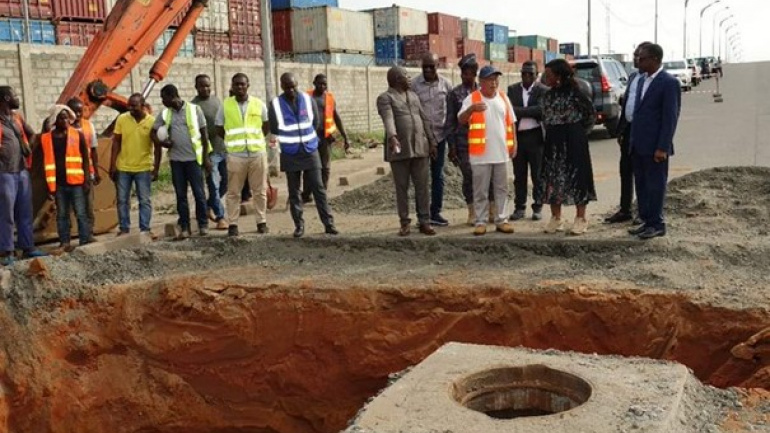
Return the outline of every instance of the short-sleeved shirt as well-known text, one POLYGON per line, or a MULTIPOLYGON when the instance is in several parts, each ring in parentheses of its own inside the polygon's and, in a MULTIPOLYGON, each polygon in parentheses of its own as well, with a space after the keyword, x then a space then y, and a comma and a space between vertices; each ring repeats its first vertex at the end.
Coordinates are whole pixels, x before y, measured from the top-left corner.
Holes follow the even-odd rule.
MULTIPOLYGON (((494 98, 487 98, 482 93, 482 100, 487 106, 487 110, 484 111, 486 126, 486 152, 482 155, 470 155, 470 160, 471 164, 495 164, 508 162, 509 156, 506 143, 506 127, 505 122, 506 110, 510 110, 514 122, 516 121, 515 114, 513 114, 513 109, 507 97, 498 93, 494 98)), ((464 101, 459 113, 463 113, 470 107, 472 98, 470 94, 464 101)))
MULTIPOLYGON (((179 162, 185 162, 196 161, 197 157, 193 145, 192 140, 187 122, 187 103, 185 102, 179 111, 171 108, 164 108, 154 122, 153 129, 156 131, 166 123, 163 117, 163 113, 166 109, 171 112, 171 118, 169 130, 169 137, 172 143, 172 147, 168 151, 168 156, 169 160, 179 162)), ((196 113, 200 128, 207 128, 206 120, 200 107, 196 107, 196 113)))
POLYGON ((0 126, 2 129, 2 141, 0 144, 0 172, 5 173, 20 173, 24 168, 24 159, 22 154, 20 138, 21 133, 11 117, 0 116, 0 126))
POLYGON ((149 171, 153 170, 153 144, 150 138, 150 133, 156 118, 147 113, 142 120, 138 121, 128 112, 120 115, 117 119, 113 134, 121 136, 121 149, 118 155, 116 165, 117 170, 127 172, 135 173, 149 171))
POLYGON ((192 99, 191 103, 198 105, 201 109, 206 120, 209 142, 213 153, 223 153, 226 151, 223 138, 219 137, 216 131, 216 119, 218 111, 222 104, 218 97, 214 95, 210 95, 207 99, 203 99, 198 96, 192 99))
MULTIPOLYGON (((224 127, 225 122, 224 113, 224 105, 222 104, 219 109, 216 115, 216 126, 220 127, 224 127)), ((242 102, 238 102, 242 117, 245 116, 248 105, 249 100, 242 102)), ((269 117, 268 114, 268 110, 265 104, 262 102, 262 114, 261 114, 263 123, 268 121, 269 117)), ((248 157, 253 156, 251 152, 246 151, 244 152, 229 152, 229 155, 240 157, 248 157)))

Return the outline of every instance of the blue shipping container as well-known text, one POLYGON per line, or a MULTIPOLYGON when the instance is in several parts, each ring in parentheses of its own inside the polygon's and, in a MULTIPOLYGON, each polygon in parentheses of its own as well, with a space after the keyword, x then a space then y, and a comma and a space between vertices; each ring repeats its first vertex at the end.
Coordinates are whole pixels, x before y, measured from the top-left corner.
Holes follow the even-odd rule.
POLYGON ((565 54, 574 55, 572 56, 577 56, 581 55, 581 47, 579 43, 563 43, 559 45, 559 49, 560 53, 565 54))
POLYGON ((552 52, 546 51, 544 55, 546 64, 555 59, 561 57, 559 53, 552 52))
POLYGON ((402 38, 386 37, 388 38, 375 38, 375 55, 377 64, 384 65, 391 65, 400 60, 403 60, 404 56, 404 43, 402 38))
MULTIPOLYGON (((189 34, 180 48, 177 54, 178 57, 195 57, 194 35, 189 34)), ((159 39, 155 42, 155 54, 159 56, 161 55, 170 41, 176 30, 171 29, 169 30, 165 30, 159 39)))
POLYGON ((294 61, 300 63, 326 64, 348 66, 369 66, 374 65, 374 56, 367 54, 337 53, 327 53, 319 52, 317 53, 298 53, 294 54, 294 61))
MULTIPOLYGON (((48 21, 38 20, 29 20, 30 38, 31 43, 35 44, 56 45, 55 26, 48 21)), ((23 43, 28 42, 24 30, 24 19, 2 19, 0 22, 0 42, 23 43)))
POLYGON ((282 10, 300 8, 308 8, 324 6, 338 7, 338 0, 272 0, 271 5, 271 10, 282 10))
POLYGON ((485 39, 487 43, 508 44, 508 34, 509 30, 508 26, 505 26, 489 23, 485 25, 485 39))

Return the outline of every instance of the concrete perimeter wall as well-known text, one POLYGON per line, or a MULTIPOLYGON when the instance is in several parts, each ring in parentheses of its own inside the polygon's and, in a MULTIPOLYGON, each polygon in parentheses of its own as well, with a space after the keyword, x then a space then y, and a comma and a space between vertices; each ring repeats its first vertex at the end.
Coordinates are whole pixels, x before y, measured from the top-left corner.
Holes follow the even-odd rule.
MULTIPOLYGON (((33 127, 38 130, 49 108, 56 100, 85 52, 85 48, 62 46, 47 46, 0 43, 0 84, 13 86, 21 98, 23 113, 33 127)), ((376 97, 387 88, 386 67, 359 67, 278 62, 276 69, 276 75, 291 71, 297 74, 301 89, 310 88, 313 77, 318 73, 325 73, 328 77, 330 90, 334 93, 338 102, 338 108, 346 129, 352 132, 373 132, 382 130, 382 124, 376 111, 376 97)), ((238 72, 244 72, 250 77, 251 87, 250 92, 264 100, 265 96, 264 68, 262 61, 238 61, 195 58, 176 58, 166 81, 155 87, 148 101, 157 113, 160 107, 159 89, 165 84, 172 83, 178 86, 183 98, 189 100, 195 95, 194 77, 202 72, 211 76, 218 96, 226 95, 231 76, 238 72)), ((115 91, 127 97, 132 93, 141 91, 156 57, 146 56, 115 91)), ((101 108, 93 119, 100 130, 106 127, 115 117, 115 112, 108 108, 101 108)), ((456 85, 460 82, 459 68, 439 70, 440 74, 456 85)), ((509 71, 501 79, 501 88, 519 81, 519 73, 509 71)), ((419 69, 409 69, 413 77, 421 73, 419 69)))

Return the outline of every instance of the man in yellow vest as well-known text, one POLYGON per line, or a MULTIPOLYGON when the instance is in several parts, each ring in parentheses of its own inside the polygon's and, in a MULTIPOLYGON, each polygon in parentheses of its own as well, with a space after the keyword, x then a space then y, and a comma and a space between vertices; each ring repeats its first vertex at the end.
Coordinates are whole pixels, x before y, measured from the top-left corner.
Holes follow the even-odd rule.
POLYGON ((229 222, 228 236, 239 236, 238 220, 240 215, 241 193, 247 178, 250 186, 256 210, 257 230, 260 234, 268 233, 266 214, 267 210, 267 185, 268 163, 267 149, 265 137, 270 131, 267 108, 261 100, 248 94, 249 80, 244 73, 236 73, 231 80, 231 89, 232 95, 225 100, 217 114, 216 123, 218 134, 224 139, 227 156, 228 187, 226 208, 229 222))
POLYGON ((480 88, 466 97, 458 115, 459 122, 469 126, 468 139, 469 157, 473 175, 474 204, 476 219, 473 235, 484 235, 486 231, 486 217, 490 204, 488 189, 491 180, 494 193, 495 213, 495 223, 497 231, 504 233, 514 233, 513 226, 509 223, 507 211, 508 189, 508 174, 507 161, 516 155, 516 140, 514 128, 515 114, 506 94, 499 90, 500 72, 492 66, 484 66, 479 73, 480 88))
POLYGON ((76 115, 66 105, 55 105, 51 110, 48 124, 55 126, 52 130, 41 135, 40 142, 42 150, 45 177, 49 198, 56 201, 58 233, 61 247, 68 252, 73 249, 70 242, 71 234, 70 212, 74 209, 77 220, 79 244, 84 245, 91 242, 91 229, 86 210, 86 195, 90 187, 90 167, 89 148, 84 134, 70 125, 76 120, 76 115))
MULTIPOLYGON (((319 141, 318 150, 322 165, 321 172, 324 189, 328 191, 328 187, 330 176, 331 149, 335 140, 334 133, 338 131, 343 138, 345 152, 349 150, 350 144, 339 114, 336 108, 336 101, 333 95, 328 89, 328 81, 326 75, 322 74, 315 75, 313 83, 314 88, 307 92, 314 100, 318 108, 318 112, 323 115, 323 120, 316 131, 319 141)), ((303 187, 302 198, 304 203, 311 202, 312 191, 306 176, 303 180, 303 187)))
MULTIPOLYGON (((99 185, 101 181, 101 177, 98 168, 98 139, 96 131, 92 123, 83 117, 84 104, 79 98, 75 97, 67 101, 67 105, 72 111, 76 117, 71 126, 82 133, 85 138, 87 146, 90 151, 90 179, 93 185, 99 185)), ((89 220, 91 231, 91 241, 94 241, 93 236, 95 217, 93 205, 94 203, 94 192, 95 188, 89 188, 88 194, 85 194, 86 202, 86 209, 89 220)))
POLYGON ((155 120, 151 136, 154 143, 168 149, 168 156, 177 203, 179 238, 183 239, 192 235, 190 224, 190 212, 188 200, 188 185, 191 187, 196 205, 196 216, 200 236, 208 235, 208 222, 206 198, 204 187, 203 169, 211 171, 211 163, 208 157, 209 147, 205 116, 199 107, 182 99, 176 86, 170 84, 163 87, 160 92, 164 108, 155 120))

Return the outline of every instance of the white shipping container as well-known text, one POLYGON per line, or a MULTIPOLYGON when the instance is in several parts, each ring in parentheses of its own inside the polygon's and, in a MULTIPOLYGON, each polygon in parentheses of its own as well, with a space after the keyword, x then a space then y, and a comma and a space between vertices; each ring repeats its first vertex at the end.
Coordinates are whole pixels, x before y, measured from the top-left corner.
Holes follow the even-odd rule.
POLYGON ((371 14, 364 12, 353 11, 331 7, 317 7, 305 9, 296 9, 292 11, 292 32, 293 52, 298 53, 330 52, 334 53, 344 52, 351 53, 374 54, 373 18, 371 14))
MULTIPOLYGON (((374 21, 374 32, 376 38, 398 36, 423 35, 428 33, 428 12, 397 6, 386 8, 372 10, 374 21)), ((484 34, 484 29, 482 23, 482 41, 484 34)))
POLYGON ((196 23, 196 28, 204 31, 222 33, 229 31, 229 11, 228 0, 209 0, 208 5, 200 15, 196 23))
POLYGON ((485 30, 485 22, 481 21, 474 20, 468 19, 462 19, 461 24, 463 34, 463 38, 479 41, 486 41, 485 30))

